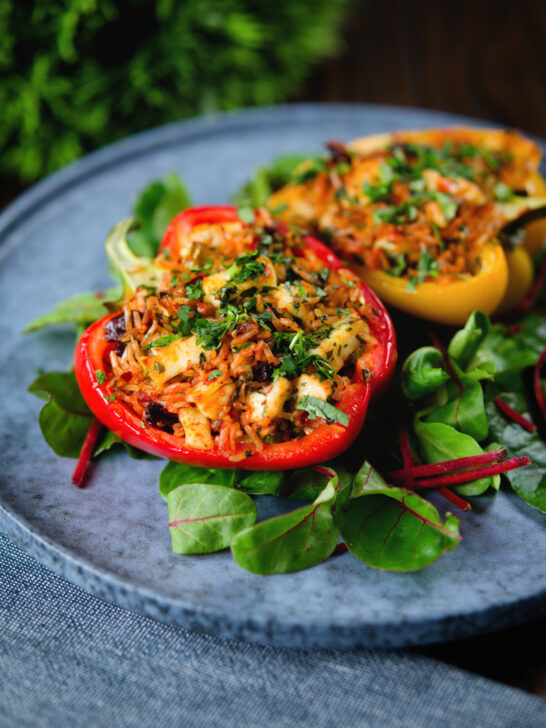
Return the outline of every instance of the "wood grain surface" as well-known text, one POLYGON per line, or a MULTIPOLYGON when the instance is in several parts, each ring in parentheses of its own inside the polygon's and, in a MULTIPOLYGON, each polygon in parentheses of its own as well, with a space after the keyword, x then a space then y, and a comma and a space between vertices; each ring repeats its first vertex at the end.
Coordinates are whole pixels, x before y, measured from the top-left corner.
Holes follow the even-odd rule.
POLYGON ((297 100, 369 102, 424 107, 479 117, 546 137, 546 2, 542 0, 521 0, 517 3, 500 0, 356 0, 345 24, 340 55, 317 67, 297 100))

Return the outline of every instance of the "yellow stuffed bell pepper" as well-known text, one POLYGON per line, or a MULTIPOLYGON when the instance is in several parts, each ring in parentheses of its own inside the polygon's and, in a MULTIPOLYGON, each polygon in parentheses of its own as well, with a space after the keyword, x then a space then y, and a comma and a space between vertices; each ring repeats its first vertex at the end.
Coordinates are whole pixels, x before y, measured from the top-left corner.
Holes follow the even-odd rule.
POLYGON ((513 233, 529 219, 546 213, 546 187, 537 170, 540 159, 538 146, 514 132, 456 128, 383 134, 357 140, 346 147, 338 142, 329 143, 330 159, 303 163, 294 173, 290 182, 271 196, 268 205, 282 220, 311 229, 325 240, 385 302, 417 316, 449 325, 462 325, 473 309, 492 314, 513 308, 525 297, 533 282, 533 266, 527 250, 535 251, 546 228, 543 221, 534 222, 527 241, 513 233))

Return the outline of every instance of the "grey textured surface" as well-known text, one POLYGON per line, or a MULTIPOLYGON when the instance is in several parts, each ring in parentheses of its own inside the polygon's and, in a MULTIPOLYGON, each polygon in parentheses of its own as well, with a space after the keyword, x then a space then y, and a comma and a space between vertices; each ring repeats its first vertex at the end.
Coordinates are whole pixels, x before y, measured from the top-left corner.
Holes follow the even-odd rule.
POLYGON ((546 723, 546 703, 539 699, 411 653, 358 651, 347 652, 291 650, 224 640, 194 633, 137 615, 97 599, 49 572, 0 534, 0 675, 0 726, 54 728, 149 726, 196 728, 286 728, 290 726, 359 726, 363 728, 464 728, 538 728, 546 723))
MULTIPOLYGON (((115 222, 127 215, 137 191, 150 180, 174 169, 182 175, 197 204, 225 202, 255 166, 282 152, 318 150, 325 138, 348 140, 359 135, 401 127, 429 126, 461 121, 447 114, 379 107, 296 107, 257 111, 181 124, 149 132, 93 154, 28 192, 6 211, 0 221, 0 284, 3 302, 1 359, 3 414, 0 425, 0 528, 59 573, 99 595, 140 612, 193 629, 292 646, 349 647, 397 646, 446 639, 502 627, 544 611, 546 590, 544 517, 516 498, 502 493, 476 501, 474 513, 462 515, 463 544, 421 573, 401 575, 371 570, 347 553, 304 573, 271 577, 256 576, 240 570, 227 553, 185 558, 171 554, 166 508, 156 489, 161 463, 133 461, 120 452, 103 458, 96 466, 88 488, 83 492, 69 486, 74 461, 57 458, 41 439, 37 422, 38 400, 25 392, 38 366, 50 371, 70 365, 73 337, 60 329, 22 338, 19 333, 28 321, 73 293, 107 287, 103 241, 115 222)), ((278 506, 262 497, 259 502, 262 513, 278 506)))

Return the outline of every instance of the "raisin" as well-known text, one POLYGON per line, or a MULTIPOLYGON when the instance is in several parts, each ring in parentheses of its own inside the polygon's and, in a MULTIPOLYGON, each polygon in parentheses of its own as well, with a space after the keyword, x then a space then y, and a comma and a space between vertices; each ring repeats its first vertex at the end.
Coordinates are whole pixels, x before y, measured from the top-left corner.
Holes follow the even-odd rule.
POLYGON ((170 412, 157 402, 151 402, 146 406, 145 413, 145 420, 147 425, 154 427, 170 434, 173 434, 173 425, 179 421, 177 415, 170 412))
POLYGON ((266 382, 271 381, 273 373, 275 366, 271 363, 267 363, 263 362, 255 365, 252 369, 253 379, 260 382, 266 382))
POLYGON ((116 316, 107 322, 104 328, 104 338, 110 342, 117 342, 126 332, 124 313, 121 313, 116 316))

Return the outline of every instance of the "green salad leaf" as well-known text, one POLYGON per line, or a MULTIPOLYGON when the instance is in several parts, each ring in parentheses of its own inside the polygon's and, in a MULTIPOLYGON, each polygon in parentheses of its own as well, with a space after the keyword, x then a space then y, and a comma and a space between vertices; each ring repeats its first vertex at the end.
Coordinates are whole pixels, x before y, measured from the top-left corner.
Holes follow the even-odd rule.
POLYGON ((156 256, 162 238, 169 223, 176 214, 191 206, 192 202, 189 194, 177 173, 169 173, 162 179, 151 183, 141 192, 134 205, 134 214, 139 219, 140 227, 129 234, 127 242, 132 252, 138 256, 152 258, 156 256))
POLYGON ((371 465, 365 462, 357 474, 352 487, 346 487, 340 495, 336 515, 336 519, 342 536, 350 551, 367 564, 375 568, 398 571, 413 571, 426 567, 446 552, 455 548, 461 540, 458 519, 450 514, 443 523, 437 510, 432 504, 414 492, 388 485, 371 465))
POLYGON ((119 290, 115 287, 102 292, 77 294, 56 305, 53 310, 36 318, 25 327, 22 333, 31 333, 53 325, 68 324, 74 324, 78 327, 86 328, 95 321, 108 313, 105 303, 119 296, 119 290))
POLYGON ((234 536, 240 531, 250 526, 255 522, 257 514, 254 502, 248 495, 228 487, 209 483, 189 483, 176 488, 167 494, 167 501, 173 552, 182 554, 208 553, 228 547, 234 536))
POLYGON ((546 443, 542 437, 539 428, 534 432, 529 432, 518 425, 506 419, 496 406, 494 402, 495 397, 499 396, 511 407, 528 419, 532 420, 527 391, 521 378, 512 379, 512 391, 502 390, 494 384, 488 384, 486 390, 486 408, 492 436, 506 447, 511 457, 527 455, 531 460, 531 465, 524 468, 513 470, 504 474, 515 492, 530 505, 546 513, 546 443))
POLYGON ((263 521, 237 534, 231 544, 233 558, 243 568, 253 573, 262 574, 288 573, 310 568, 331 555, 337 543, 339 534, 332 511, 336 496, 337 477, 330 481, 312 504, 283 515, 263 521))
POLYGON ((419 399, 431 393, 450 380, 450 375, 443 369, 443 356, 434 346, 420 347, 408 357, 403 365, 401 377, 401 385, 404 395, 411 400, 419 399))
POLYGON ((255 208, 266 205, 271 194, 289 182, 295 170, 301 163, 310 160, 310 155, 294 154, 290 155, 282 155, 274 159, 269 165, 256 169, 247 183, 238 190, 233 197, 233 202, 239 206, 255 208))

